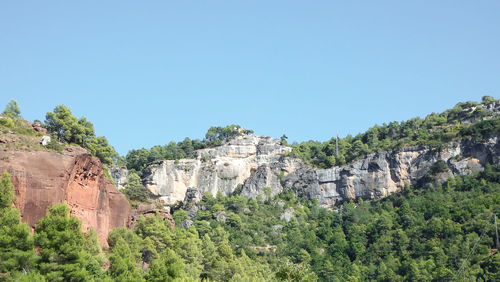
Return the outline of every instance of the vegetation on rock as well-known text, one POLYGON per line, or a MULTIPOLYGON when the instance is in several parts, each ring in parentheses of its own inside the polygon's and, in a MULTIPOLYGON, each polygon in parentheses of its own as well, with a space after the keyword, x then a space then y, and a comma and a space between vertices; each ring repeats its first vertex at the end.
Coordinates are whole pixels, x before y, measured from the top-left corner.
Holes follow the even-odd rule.
POLYGON ((227 141, 240 135, 253 133, 253 131, 244 129, 238 125, 229 125, 224 127, 212 127, 206 132, 204 140, 192 140, 187 137, 182 141, 177 143, 171 142, 163 146, 157 145, 148 150, 144 148, 136 150, 130 150, 126 155, 125 160, 127 168, 135 170, 141 177, 148 173, 148 165, 160 160, 178 160, 184 158, 195 158, 196 154, 196 150, 218 146, 227 141))
POLYGON ((53 112, 47 112, 45 123, 48 131, 56 137, 59 142, 78 145, 89 150, 92 154, 96 156, 104 163, 111 164, 118 158, 118 155, 112 146, 110 145, 105 137, 96 137, 93 124, 84 117, 78 119, 74 116, 69 108, 63 105, 57 105, 53 112))
MULTIPOLYGON (((161 216, 140 216, 132 229, 116 228, 108 236, 109 250, 101 251, 95 231, 81 232, 81 221, 69 214, 69 207, 64 204, 53 205, 36 227, 33 236, 26 224, 21 223, 19 210, 13 206, 13 187, 9 174, 5 172, 0 180, 0 281, 313 281, 442 281, 458 279, 489 281, 500 281, 500 254, 497 250, 493 217, 500 209, 500 166, 487 165, 483 171, 473 175, 452 177, 444 181, 439 176, 449 169, 445 162, 437 161, 424 177, 428 185, 415 183, 383 199, 342 203, 333 211, 322 208, 317 201, 307 201, 294 195, 293 191, 285 191, 275 197, 248 199, 236 193, 228 197, 206 193, 195 207, 172 207, 177 227, 161 216)), ((413 119, 405 122, 373 127, 363 134, 338 140, 339 152, 337 156, 335 138, 325 143, 309 142, 293 145, 292 155, 321 168, 344 164, 371 152, 423 145, 435 147, 462 138, 481 140, 500 132, 500 119, 486 111, 499 102, 491 97, 484 97, 482 103, 460 103, 456 107, 441 114, 432 114, 423 119, 413 119)), ((186 139, 182 142, 130 151, 124 161, 131 170, 123 193, 132 201, 148 201, 148 192, 142 184, 140 176, 146 174, 149 163, 164 159, 176 159, 195 156, 195 150, 219 145, 235 136, 248 132, 235 125, 210 128, 203 141, 186 139)), ((79 144, 109 164, 117 159, 116 153, 104 137, 96 137, 92 124, 84 118, 77 119, 66 106, 60 105, 45 117, 47 129, 61 142, 79 144)), ((22 129, 19 106, 11 101, 3 114, 1 128, 36 135, 33 129, 22 129)), ((281 142, 286 145, 286 135, 281 142)))
POLYGON ((484 96, 481 103, 470 102, 458 103, 454 108, 447 110, 440 114, 433 113, 422 119, 417 117, 406 121, 373 126, 365 132, 353 137, 349 135, 341 139, 333 138, 325 142, 308 141, 292 145, 293 149, 289 156, 299 158, 316 167, 327 168, 334 166, 344 165, 373 152, 397 150, 406 146, 426 146, 437 147, 459 138, 473 138, 480 141, 487 135, 500 132, 500 117, 493 115, 497 112, 489 112, 485 109, 493 104, 499 105, 500 101, 488 96, 484 96), (336 148, 338 141, 338 155, 336 148))

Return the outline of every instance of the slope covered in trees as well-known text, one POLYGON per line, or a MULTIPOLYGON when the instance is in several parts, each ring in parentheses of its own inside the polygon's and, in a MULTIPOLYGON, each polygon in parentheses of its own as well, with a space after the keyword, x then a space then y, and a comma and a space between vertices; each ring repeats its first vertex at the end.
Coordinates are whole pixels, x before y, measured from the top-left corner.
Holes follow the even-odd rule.
MULTIPOLYGON (((6 172, 0 182, 0 274, 0 280, 15 281, 195 281, 206 279, 213 281, 359 281, 368 280, 393 281, 434 281, 453 280, 459 276, 468 280, 499 281, 500 255, 495 249, 495 232, 492 215, 500 209, 500 167, 488 166, 484 171, 476 175, 451 178, 444 183, 436 182, 424 187, 408 186, 400 193, 378 200, 345 203, 335 211, 324 210, 314 202, 306 202, 289 192, 265 201, 261 198, 252 200, 236 195, 228 197, 205 194, 190 228, 172 228, 170 223, 159 216, 141 217, 133 229, 117 228, 109 236, 110 249, 102 254, 94 232, 81 233, 79 220, 68 214, 68 207, 63 204, 54 205, 36 227, 34 236, 30 234, 28 227, 20 222, 19 211, 12 207, 12 185, 6 172)), ((173 214, 178 226, 191 225, 186 212, 177 208, 173 214)))
POLYGON ((119 156, 104 136, 96 136, 93 124, 84 117, 78 118, 74 116, 70 109, 63 105, 56 106, 53 111, 46 114, 46 118, 43 124, 37 120, 34 123, 47 130, 45 133, 41 131, 35 131, 31 123, 23 119, 21 115, 21 111, 16 101, 12 100, 7 105, 4 111, 0 116, 0 138, 2 134, 14 134, 18 139, 15 145, 15 149, 34 150, 47 150, 61 151, 65 145, 75 145, 80 146, 86 149, 93 155, 97 157, 104 163, 108 165, 114 163, 118 160, 119 156), (39 139, 46 133, 52 136, 51 141, 45 148, 39 145, 39 139))
MULTIPOLYGON (((493 213, 500 211, 500 167, 488 165, 484 171, 475 175, 451 178, 444 182, 433 177, 448 168, 445 162, 437 163, 425 178, 427 184, 414 184, 384 199, 344 203, 334 211, 323 209, 315 201, 308 202, 287 191, 274 198, 252 200, 236 194, 228 196, 205 194, 196 211, 189 214, 180 207, 172 207, 177 229, 160 216, 140 217, 133 229, 118 228, 109 234, 109 249, 101 252, 95 232, 82 233, 79 220, 69 214, 67 205, 61 204, 53 206, 35 228, 35 234, 31 235, 28 227, 20 221, 19 209, 13 208, 12 186, 9 174, 4 174, 0 182, 0 280, 13 281, 310 281, 356 281, 369 280, 392 281, 440 281, 457 279, 495 281, 500 280, 500 255, 496 251, 493 213)), ((373 151, 397 149, 402 146, 423 145, 437 146, 458 138, 480 139, 500 131, 499 118, 481 110, 499 102, 486 96, 481 104, 461 103, 451 110, 419 119, 372 128, 367 133, 339 140, 339 148, 346 162, 373 151)), ((148 164, 157 160, 193 157, 196 149, 217 146, 244 131, 237 126, 211 128, 202 142, 191 140, 129 152, 125 161, 132 168, 143 174, 148 164)), ((97 149, 92 151, 90 146, 97 140, 91 123, 82 118, 78 119, 64 106, 59 106, 46 117, 46 126, 62 144, 74 143, 87 148, 104 161, 111 162, 117 157, 107 142, 97 143, 97 149)), ((292 154, 318 166, 326 167, 337 163, 342 157, 331 163, 324 162, 323 154, 332 157, 335 139, 325 143, 295 144, 292 154)), ((37 135, 24 125, 17 103, 10 102, 2 115, 1 126, 23 136, 37 135)), ((138 174, 132 172, 124 193, 133 201, 146 201, 147 197, 138 174)))
POLYGON ((338 155, 337 151, 337 139, 333 138, 326 142, 309 141, 294 145, 289 157, 297 157, 314 166, 321 168, 343 165, 373 152, 397 150, 406 146, 428 146, 437 147, 459 138, 474 138, 479 140, 489 134, 500 132, 500 120, 497 106, 500 101, 488 96, 484 96, 481 103, 471 102, 458 103, 455 107, 439 114, 433 113, 422 119, 417 117, 406 121, 373 126, 365 132, 353 137, 349 135, 344 138, 338 140, 338 155))
MULTIPOLYGON (((476 175, 451 178, 443 184, 436 182, 426 187, 408 186, 402 192, 380 200, 344 203, 336 212, 323 209, 313 202, 306 202, 290 193, 284 193, 275 199, 267 201, 260 199, 252 200, 236 195, 228 197, 205 195, 193 223, 202 237, 220 226, 227 231, 231 245, 235 250, 243 251, 251 258, 271 265, 271 269, 278 269, 284 257, 297 265, 309 265, 322 281, 354 281, 358 280, 409 281, 435 281, 452 280, 456 275, 465 276, 467 281, 479 279, 490 281, 499 280, 500 258, 498 253, 490 254, 490 250, 495 249, 495 232, 492 214, 500 210, 500 168, 488 166, 485 171, 476 175), (221 213, 225 214, 225 223, 221 219, 221 213), (287 220, 286 213, 294 215, 287 220), (457 273, 462 266, 464 273, 457 273)), ((181 221, 183 212, 179 210, 174 213, 175 220, 181 221)))

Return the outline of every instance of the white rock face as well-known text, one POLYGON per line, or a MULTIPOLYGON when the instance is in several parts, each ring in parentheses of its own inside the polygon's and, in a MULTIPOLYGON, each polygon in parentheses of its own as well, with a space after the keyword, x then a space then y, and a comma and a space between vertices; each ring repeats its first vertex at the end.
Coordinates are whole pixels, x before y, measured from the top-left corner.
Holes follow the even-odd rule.
POLYGON ((177 161, 167 160, 151 167, 152 174, 146 180, 146 187, 154 194, 168 204, 173 204, 184 199, 188 188, 196 188, 201 194, 208 192, 215 195, 219 192, 229 196, 240 185, 244 185, 246 180, 263 165, 277 162, 281 156, 292 149, 279 145, 279 141, 268 137, 245 135, 236 138, 221 146, 197 151, 198 158, 194 159, 185 159, 177 161))
POLYGON ((225 195, 231 194, 240 186, 242 196, 252 198, 274 196, 285 190, 292 190, 296 195, 311 200, 316 199, 323 207, 333 207, 337 202, 359 198, 369 199, 384 197, 401 189, 406 184, 421 179, 438 160, 445 161, 450 169, 447 173, 442 175, 442 179, 458 174, 469 174, 483 169, 486 163, 498 164, 500 149, 497 135, 477 144, 467 140, 450 143, 438 150, 425 147, 413 147, 391 152, 382 152, 371 154, 346 166, 323 169, 315 169, 305 164, 300 160, 283 156, 292 149, 279 145, 279 141, 268 137, 245 135, 236 138, 221 146, 197 151, 197 158, 174 161, 164 161, 151 167, 152 174, 146 179, 146 187, 167 204, 188 200, 199 201, 205 191, 215 195, 219 192, 225 195))

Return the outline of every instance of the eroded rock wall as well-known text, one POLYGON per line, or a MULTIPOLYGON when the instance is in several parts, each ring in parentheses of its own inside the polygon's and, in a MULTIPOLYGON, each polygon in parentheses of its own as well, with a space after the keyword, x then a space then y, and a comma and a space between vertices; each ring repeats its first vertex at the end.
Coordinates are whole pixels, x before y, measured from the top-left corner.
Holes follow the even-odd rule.
MULTIPOLYGON (((197 159, 185 159, 176 161, 170 160, 164 161, 151 167, 152 174, 146 179, 146 186, 152 193, 160 198, 168 205, 185 199, 188 188, 196 188, 200 193, 209 192, 215 195, 219 192, 225 195, 233 193, 238 186, 243 185, 258 170, 263 166, 276 162, 287 152, 292 148, 280 146, 278 141, 271 138, 249 135, 240 136, 221 146, 197 151, 197 159)), ((277 186, 265 181, 265 185, 277 186)), ((275 188, 275 192, 282 191, 275 188)))
POLYGON ((129 225, 131 216, 130 206, 127 200, 114 186, 111 181, 104 176, 101 162, 82 148, 70 147, 61 154, 43 151, 30 152, 22 151, 0 151, 0 172, 5 171, 9 172, 14 186, 16 200, 15 205, 20 209, 23 221, 33 228, 44 215, 50 206, 56 203, 65 202, 70 206, 70 212, 82 221, 82 230, 87 231, 90 227, 96 230, 102 245, 106 245, 107 235, 112 228, 129 225))
POLYGON ((273 196, 285 190, 293 190, 296 195, 312 200, 317 199, 322 206, 332 208, 337 202, 358 198, 370 199, 384 197, 399 190, 406 185, 423 177, 438 160, 446 161, 450 170, 440 176, 444 179, 457 174, 469 174, 483 169, 487 163, 498 163, 499 153, 498 136, 492 136, 484 142, 475 142, 468 140, 450 143, 440 149, 432 149, 428 147, 412 147, 390 152, 381 152, 369 155, 347 166, 335 167, 328 169, 316 169, 307 165, 300 160, 287 157, 284 154, 292 149, 279 145, 279 141, 268 137, 245 135, 237 138, 222 146, 198 151, 198 157, 194 159, 187 159, 176 161, 164 161, 151 167, 152 174, 146 179, 146 186, 155 195, 164 200, 166 204, 173 204, 178 201, 199 200, 205 191, 215 195, 219 192, 225 195, 233 193, 237 188, 241 188, 241 195, 251 198, 273 196))
POLYGON ((431 149, 427 147, 413 147, 391 152, 381 152, 369 155, 346 166, 327 169, 313 169, 305 166, 284 177, 281 183, 284 189, 291 189, 298 195, 311 199, 318 199, 319 203, 326 207, 332 207, 338 202, 359 198, 367 199, 380 198, 400 190, 404 185, 420 179, 427 174, 429 170, 437 161, 442 160, 448 164, 449 170, 440 174, 442 181, 451 176, 471 174, 476 171, 481 171, 487 163, 499 164, 500 146, 498 142, 498 136, 493 136, 484 142, 473 142, 469 140, 450 143, 440 149, 431 149))

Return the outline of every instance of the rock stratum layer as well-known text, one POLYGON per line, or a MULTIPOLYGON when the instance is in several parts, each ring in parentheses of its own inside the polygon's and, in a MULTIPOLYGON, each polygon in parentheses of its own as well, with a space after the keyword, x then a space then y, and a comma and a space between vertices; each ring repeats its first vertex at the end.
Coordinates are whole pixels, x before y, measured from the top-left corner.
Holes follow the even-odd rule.
POLYGON ((398 151, 373 153, 346 166, 335 167, 328 169, 315 169, 297 159, 286 157, 291 148, 280 145, 278 140, 268 137, 245 135, 236 138, 221 146, 197 151, 197 158, 174 161, 163 161, 151 166, 151 174, 144 180, 148 189, 167 204, 173 204, 180 201, 198 201, 206 191, 214 195, 220 193, 228 195, 236 191, 249 198, 255 198, 260 195, 264 197, 274 196, 285 190, 292 190, 298 196, 304 197, 310 200, 317 199, 322 206, 332 208, 339 202, 357 198, 370 199, 383 197, 400 190, 405 185, 422 178, 437 161, 442 160, 448 164, 449 170, 438 175, 443 179, 458 174, 469 174, 483 169, 487 163, 498 164, 500 149, 497 134, 482 142, 475 142, 464 140, 450 143, 439 149, 433 149, 425 146, 404 148, 398 151))
POLYGON ((56 203, 65 202, 70 206, 70 212, 82 221, 82 230, 86 231, 91 228, 95 229, 102 245, 106 245, 107 236, 110 230, 116 227, 130 225, 131 211, 130 206, 125 196, 116 189, 110 180, 104 177, 102 165, 100 161, 81 148, 69 147, 62 154, 42 151, 31 152, 21 151, 0 151, 0 171, 6 171, 10 173, 14 187, 16 199, 15 205, 20 209, 23 221, 33 228, 44 215, 50 206, 56 203))

